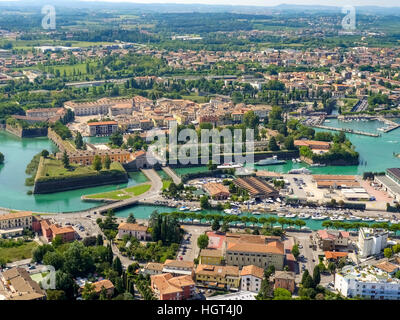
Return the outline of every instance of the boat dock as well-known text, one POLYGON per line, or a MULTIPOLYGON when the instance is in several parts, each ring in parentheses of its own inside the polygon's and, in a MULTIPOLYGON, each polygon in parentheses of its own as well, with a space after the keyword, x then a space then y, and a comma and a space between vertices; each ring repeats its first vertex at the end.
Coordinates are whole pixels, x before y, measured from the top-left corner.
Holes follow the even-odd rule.
POLYGON ((372 133, 360 131, 347 128, 339 128, 331 127, 320 125, 314 125, 314 127, 322 129, 335 131, 339 131, 347 133, 362 135, 372 137, 378 137, 381 135, 379 134, 372 133))
POLYGON ((385 133, 387 133, 396 129, 400 127, 400 124, 393 121, 389 119, 381 117, 379 117, 378 120, 385 123, 385 124, 390 126, 382 130, 385 133))

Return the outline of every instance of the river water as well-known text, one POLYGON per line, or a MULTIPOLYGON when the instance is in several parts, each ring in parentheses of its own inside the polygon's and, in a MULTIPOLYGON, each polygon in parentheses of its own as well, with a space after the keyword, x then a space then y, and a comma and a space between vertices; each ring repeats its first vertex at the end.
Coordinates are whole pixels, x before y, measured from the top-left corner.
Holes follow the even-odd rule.
MULTIPOLYGON (((81 201, 82 195, 108 191, 145 182, 147 178, 141 173, 130 173, 130 179, 127 185, 115 185, 98 187, 44 195, 27 195, 27 191, 33 189, 24 185, 27 176, 25 172, 26 167, 34 155, 45 149, 53 152, 57 149, 48 138, 21 139, 0 130, 0 151, 4 154, 6 159, 5 164, 0 166, 0 207, 39 212, 69 212, 83 210, 96 206, 96 204, 81 201)), ((285 165, 267 166, 259 166, 255 168, 286 173, 293 168, 308 167, 313 173, 340 174, 361 174, 366 171, 383 171, 391 167, 400 167, 400 159, 393 156, 393 153, 400 153, 400 129, 387 133, 382 133, 381 137, 376 138, 351 134, 346 134, 355 146, 360 155, 361 164, 357 166, 332 166, 311 168, 304 164, 293 163, 289 160, 285 165)), ((345 123, 332 118, 328 123, 324 123, 324 125, 335 127, 351 128, 362 131, 380 133, 377 129, 385 125, 377 121, 345 123)), ((138 218, 146 218, 153 211, 155 207, 141 206, 136 207, 119 212, 120 216, 127 214, 133 211, 138 218)), ((177 174, 181 175, 191 172, 206 171, 206 167, 191 168, 187 167, 176 169, 177 174)), ((109 138, 92 138, 88 141, 94 143, 106 143, 109 138)), ((172 211, 176 209, 165 207, 158 207, 158 211, 172 211)), ((311 223, 321 223, 316 220, 311 223)))

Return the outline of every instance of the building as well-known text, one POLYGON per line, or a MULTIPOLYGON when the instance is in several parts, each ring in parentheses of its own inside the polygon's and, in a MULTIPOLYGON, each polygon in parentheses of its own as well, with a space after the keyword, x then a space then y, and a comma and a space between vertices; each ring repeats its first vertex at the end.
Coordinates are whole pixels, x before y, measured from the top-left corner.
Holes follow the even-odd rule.
POLYGON ((347 248, 349 241, 349 232, 341 231, 329 230, 318 230, 317 234, 316 235, 318 240, 318 244, 320 248, 324 251, 332 251, 337 250, 337 247, 345 247, 347 248))
POLYGON ((313 153, 317 153, 318 154, 327 152, 330 148, 330 143, 328 142, 323 141, 305 140, 295 140, 294 143, 295 147, 301 148, 302 146, 310 148, 313 153))
POLYGON ((398 168, 391 168, 386 170, 386 175, 376 175, 374 178, 375 182, 379 184, 389 195, 395 199, 395 200, 400 201, 400 169, 398 168))
POLYGON ((261 287, 262 280, 264 279, 264 269, 256 266, 254 265, 247 265, 249 266, 244 266, 240 272, 241 283, 241 287, 240 285, 242 291, 247 291, 254 292, 258 293, 261 287))
POLYGON ((118 123, 115 121, 106 121, 102 122, 92 122, 88 123, 89 131, 90 136, 107 135, 110 135, 118 131, 118 123))
POLYGON ((316 183, 318 188, 329 188, 336 189, 351 188, 355 188, 360 187, 360 183, 359 183, 354 175, 313 175, 313 179, 316 183))
POLYGON ((286 289, 292 293, 294 293, 296 287, 295 280, 295 273, 290 271, 276 271, 274 275, 274 289, 278 288, 282 288, 286 289))
POLYGON ((190 275, 175 277, 170 273, 165 274, 155 275, 151 276, 151 287, 156 297, 160 300, 184 300, 192 298, 195 292, 195 284, 190 275))
POLYGON ((189 275, 189 276, 193 277, 194 273, 194 263, 191 261, 173 260, 167 259, 163 265, 162 273, 171 273, 174 277, 179 276, 189 275))
POLYGON ((26 269, 17 267, 7 270, 0 273, 0 300, 41 300, 45 299, 45 291, 40 288, 39 284, 32 279, 26 269))
POLYGON ((360 228, 358 240, 359 254, 361 258, 366 258, 373 255, 379 254, 387 246, 388 230, 379 229, 365 228, 360 228))
POLYGON ((139 240, 140 241, 146 241, 151 239, 151 235, 148 231, 148 227, 146 226, 134 223, 129 223, 123 222, 125 223, 121 223, 118 227, 118 238, 122 239, 124 235, 128 235, 132 237, 132 236, 139 240))
POLYGON ((11 212, 13 213, 0 214, 0 237, 17 236, 22 234, 24 229, 32 229, 33 219, 32 212, 11 212))
POLYGON ((199 262, 200 264, 217 265, 221 265, 223 260, 223 254, 222 250, 214 249, 203 249, 200 251, 199 258, 199 262))
POLYGON ((206 300, 237 300, 256 300, 256 293, 252 292, 242 291, 237 291, 239 292, 234 292, 226 294, 216 295, 218 296, 207 297, 206 300))
POLYGON ((114 294, 114 289, 115 289, 113 284, 110 280, 106 279, 105 280, 101 280, 93 283, 94 287, 94 292, 95 290, 96 294, 100 295, 100 294, 103 289, 103 287, 106 291, 107 298, 108 297, 112 297, 114 294))
POLYGON ((325 258, 324 256, 326 266, 331 262, 335 263, 339 261, 338 260, 345 258, 347 258, 348 254, 347 252, 331 251, 326 251, 324 252, 325 258))
POLYGON ((134 99, 119 99, 101 98, 96 101, 90 102, 80 102, 68 101, 64 103, 64 107, 71 110, 75 113, 75 116, 105 115, 109 114, 113 115, 126 114, 131 114, 133 110, 134 106, 134 99))
POLYGON ((278 239, 280 237, 273 237, 246 235, 227 235, 225 246, 225 260, 227 265, 237 266, 241 268, 247 265, 254 265, 265 269, 272 264, 276 270, 282 270, 284 266, 285 256, 284 244, 278 239))
POLYGON ((43 238, 44 237, 50 242, 57 236, 61 237, 63 243, 74 241, 76 237, 76 233, 74 229, 70 226, 61 227, 60 225, 56 224, 55 224, 49 219, 42 219, 40 222, 41 230, 43 238))
POLYGON ((227 199, 230 195, 229 189, 227 187, 220 183, 208 183, 203 186, 206 192, 208 192, 212 199, 219 200, 223 200, 227 199))
POLYGON ((358 296, 373 300, 400 300, 400 280, 391 276, 390 274, 380 269, 373 266, 345 266, 341 271, 336 273, 335 278, 335 283, 334 288, 346 297, 350 298, 358 296))
POLYGON ((392 276, 398 271, 400 270, 400 266, 396 264, 392 263, 388 261, 383 261, 383 262, 376 264, 375 267, 385 272, 386 272, 392 276))
POLYGON ((244 189, 248 191, 251 197, 259 199, 271 198, 275 198, 279 197, 279 192, 267 183, 261 179, 256 177, 245 177, 239 178, 233 181, 236 186, 240 188, 244 189))
MULTIPOLYGON (((122 164, 127 164, 133 160, 132 153, 126 150, 118 149, 112 149, 108 150, 98 150, 94 151, 84 150, 77 150, 74 152, 67 152, 69 159, 70 163, 83 165, 88 166, 92 164, 94 160, 95 156, 99 156, 103 162, 106 157, 108 156, 112 162, 118 162, 122 164)), ((62 160, 63 153, 59 152, 56 156, 58 160, 62 160)))
POLYGON ((219 266, 199 264, 196 269, 195 272, 196 285, 202 287, 220 289, 225 290, 238 290, 240 286, 240 277, 239 268, 235 266, 219 266))

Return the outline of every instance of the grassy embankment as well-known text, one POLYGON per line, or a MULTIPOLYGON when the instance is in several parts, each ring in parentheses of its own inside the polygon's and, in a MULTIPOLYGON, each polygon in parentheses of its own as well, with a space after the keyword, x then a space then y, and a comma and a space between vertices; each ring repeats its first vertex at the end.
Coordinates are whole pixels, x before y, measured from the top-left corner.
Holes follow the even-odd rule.
POLYGON ((94 199, 103 200, 107 199, 116 200, 124 200, 132 198, 132 197, 141 195, 150 190, 151 186, 151 184, 141 184, 136 186, 135 186, 108 192, 85 196, 85 198, 90 199, 94 199))

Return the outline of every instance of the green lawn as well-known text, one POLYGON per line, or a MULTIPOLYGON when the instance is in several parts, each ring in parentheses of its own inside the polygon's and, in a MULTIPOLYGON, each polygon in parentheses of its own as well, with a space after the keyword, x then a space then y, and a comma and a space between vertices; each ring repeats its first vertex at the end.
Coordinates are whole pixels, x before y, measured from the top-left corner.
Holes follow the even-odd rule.
POLYGON ((86 198, 91 199, 104 199, 121 200, 125 200, 142 194, 146 192, 151 188, 151 184, 141 184, 136 186, 135 186, 124 189, 102 193, 91 195, 86 196, 86 198))
POLYGON ((163 185, 162 190, 167 190, 172 182, 172 180, 163 180, 163 185))
POLYGON ((5 248, 1 247, 0 248, 0 257, 3 258, 8 263, 20 260, 32 258, 32 250, 36 248, 38 245, 36 242, 32 241, 31 242, 27 242, 22 245, 18 247, 5 248))

